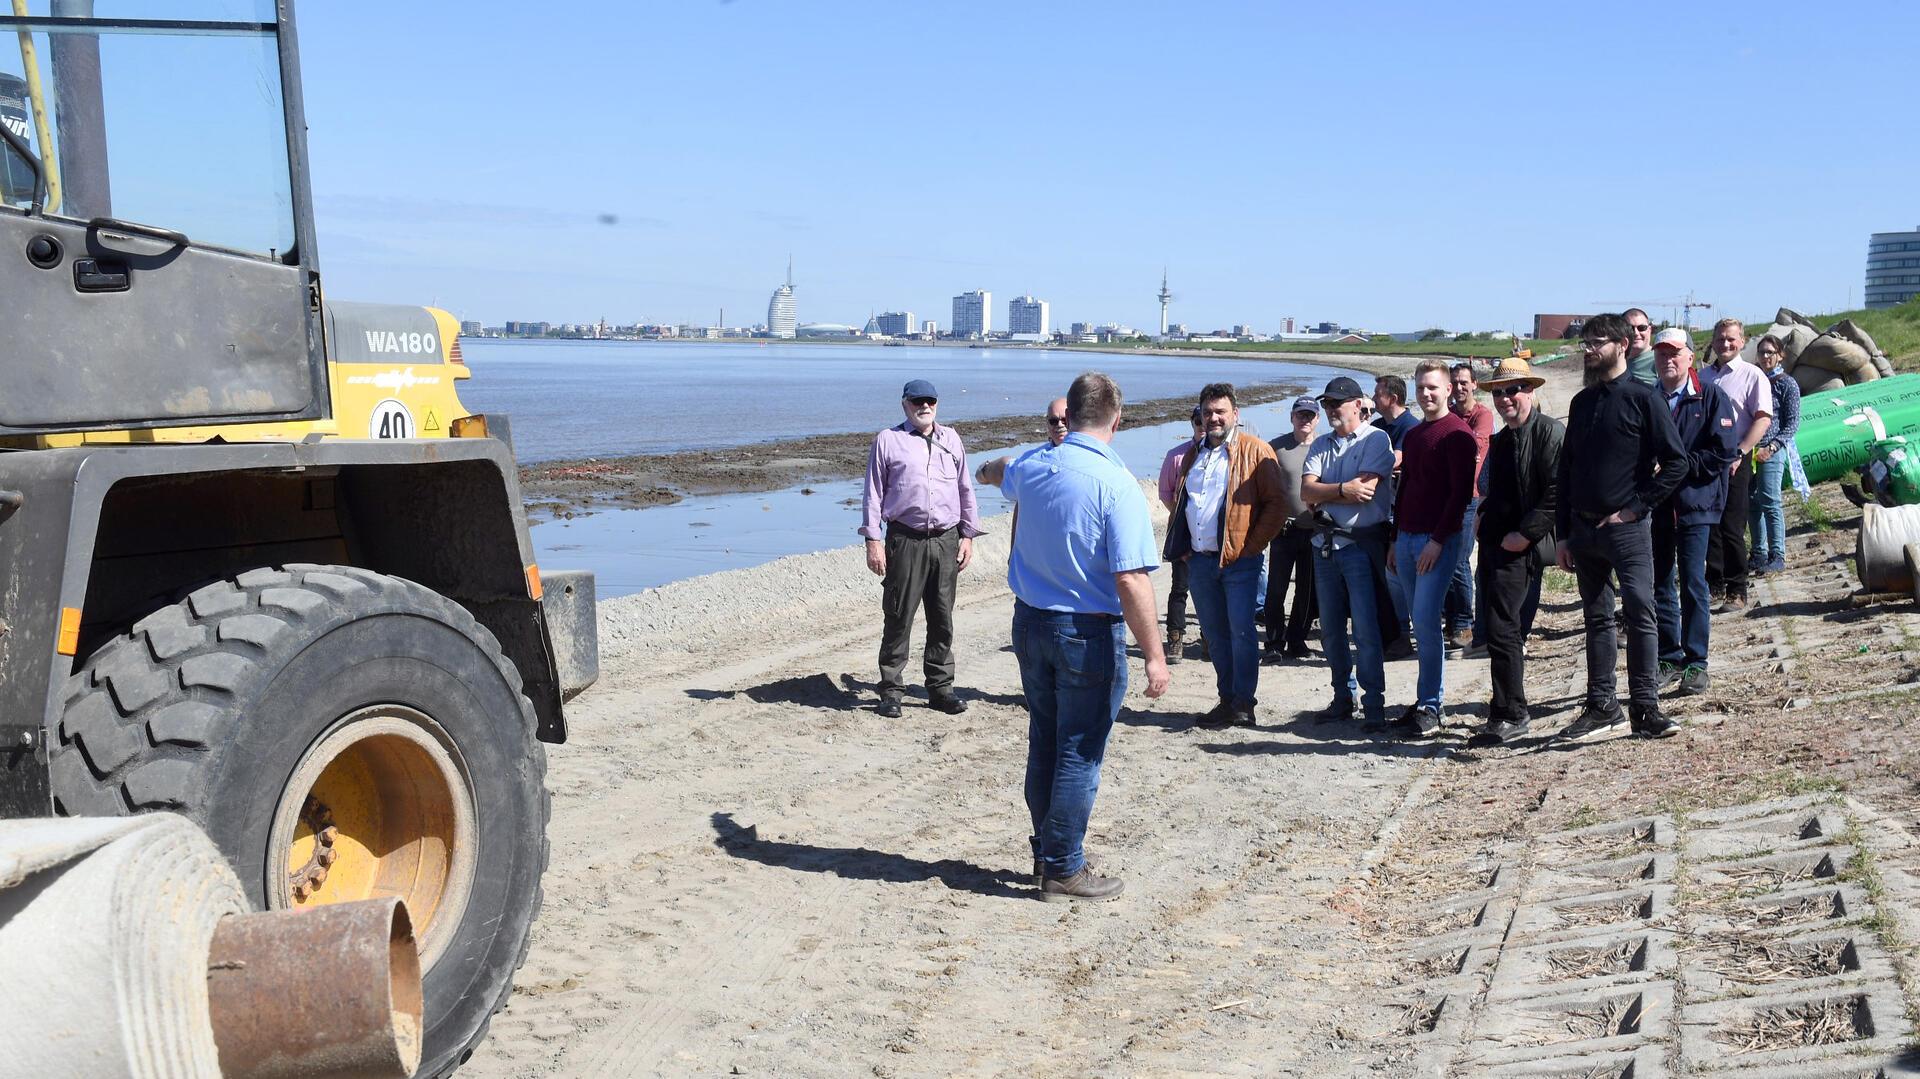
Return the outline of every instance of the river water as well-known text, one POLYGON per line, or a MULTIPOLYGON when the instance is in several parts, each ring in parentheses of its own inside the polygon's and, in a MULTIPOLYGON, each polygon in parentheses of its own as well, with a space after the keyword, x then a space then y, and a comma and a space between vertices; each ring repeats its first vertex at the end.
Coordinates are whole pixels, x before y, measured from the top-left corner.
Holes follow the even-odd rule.
MULTIPOLYGON (((1318 366, 1266 361, 1114 354, 1053 350, 682 342, 511 341, 464 339, 461 347, 474 376, 458 388, 469 410, 510 414, 517 452, 522 462, 700 449, 829 433, 872 431, 898 422, 900 385, 916 376, 934 381, 941 395, 941 419, 965 433, 966 419, 1039 412, 1081 372, 1094 368, 1112 374, 1130 400, 1189 395, 1209 381, 1287 382, 1318 387, 1340 371, 1318 366)), ((860 519, 861 480, 847 480, 779 491, 689 498, 672 505, 606 512, 534 525, 533 540, 542 566, 594 569, 601 597, 624 595, 685 578, 854 543, 860 519)), ((1166 450, 1188 432, 1185 422, 1121 431, 1113 444, 1136 475, 1153 477, 1166 450)), ((1287 430, 1284 401, 1243 410, 1243 424, 1268 438, 1287 430)), ((994 489, 978 492, 983 516, 1009 508, 994 489)))

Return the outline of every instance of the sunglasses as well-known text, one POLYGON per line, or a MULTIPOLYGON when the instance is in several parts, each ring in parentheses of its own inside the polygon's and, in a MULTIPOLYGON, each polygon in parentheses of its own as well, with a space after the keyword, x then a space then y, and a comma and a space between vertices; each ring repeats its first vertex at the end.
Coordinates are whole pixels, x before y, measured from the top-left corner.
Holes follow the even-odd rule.
POLYGON ((1517 385, 1516 386, 1497 388, 1489 391, 1492 397, 1497 398, 1511 398, 1523 392, 1527 392, 1529 388, 1517 385))
POLYGON ((917 397, 909 400, 916 407, 932 406, 937 404, 937 399, 929 397, 917 397))
POLYGON ((1051 426, 1066 426, 1068 422, 1067 417, 1062 417, 1046 416, 1046 422, 1051 426))
POLYGON ((1636 333, 1650 332, 1652 328, 1650 324, 1629 324, 1629 328, 1636 333))

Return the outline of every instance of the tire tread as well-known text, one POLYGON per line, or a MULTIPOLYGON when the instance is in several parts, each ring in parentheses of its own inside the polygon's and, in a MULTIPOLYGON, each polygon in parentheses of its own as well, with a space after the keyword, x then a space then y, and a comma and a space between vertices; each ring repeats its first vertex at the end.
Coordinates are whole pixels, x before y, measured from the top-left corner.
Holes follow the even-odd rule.
MULTIPOLYGON (((64 713, 48 756, 57 812, 67 815, 119 815, 152 810, 185 809, 195 820, 209 755, 217 752, 241 716, 231 705, 276 641, 292 630, 296 637, 339 617, 342 608, 423 610, 474 641, 493 661, 519 701, 523 754, 538 783, 538 871, 542 878, 549 863, 551 799, 544 782, 546 759, 520 673, 504 656, 494 636, 458 604, 415 582, 354 567, 299 564, 256 569, 198 588, 177 603, 151 613, 94 652, 68 681, 64 713)), ((484 1039, 491 1019, 510 999, 514 974, 523 966, 544 895, 536 877, 532 906, 514 950, 513 969, 473 1035, 426 1075, 450 1075, 484 1039)))

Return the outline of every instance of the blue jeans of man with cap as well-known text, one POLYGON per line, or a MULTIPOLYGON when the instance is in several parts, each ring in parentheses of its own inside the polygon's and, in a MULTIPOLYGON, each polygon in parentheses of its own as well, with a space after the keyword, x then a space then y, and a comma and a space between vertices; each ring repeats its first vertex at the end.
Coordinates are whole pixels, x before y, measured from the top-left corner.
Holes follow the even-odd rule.
POLYGON ((1236 707, 1252 708, 1257 702, 1260 651, 1258 607, 1263 600, 1264 551, 1247 552, 1225 567, 1219 565, 1217 553, 1196 553, 1188 559, 1190 592, 1195 613, 1209 647, 1209 657, 1215 669, 1218 697, 1236 707))
POLYGON ((1416 706, 1432 709, 1437 715, 1442 711, 1444 699, 1445 642, 1442 638, 1443 607, 1455 578, 1455 568, 1463 559, 1464 536, 1459 532, 1441 542, 1441 553, 1431 569, 1424 574, 1418 572, 1417 564, 1421 551, 1433 537, 1427 534, 1401 532, 1395 539, 1394 571, 1408 597, 1418 656, 1418 678, 1416 706))
POLYGON ((1660 660, 1679 666, 1708 667, 1711 622, 1710 593, 1706 577, 1706 555, 1713 523, 1677 524, 1657 516, 1652 527, 1655 596, 1660 660))
POLYGON ((1384 676, 1382 639, 1378 623, 1372 560, 1357 543, 1334 550, 1330 556, 1317 547, 1314 554, 1315 594, 1319 607, 1323 651, 1329 667, 1335 706, 1351 706, 1360 689, 1365 719, 1372 723, 1384 719, 1384 676), (1352 623, 1352 640, 1349 644, 1348 622, 1352 623))
POLYGON ((1107 742, 1125 696, 1128 681, 1124 622, 1117 615, 1085 614, 1041 609, 1016 600, 1012 636, 1030 719, 1029 744, 1024 792, 1032 823, 1031 846, 1046 875, 1060 880, 1078 874, 1085 865, 1083 842, 1098 787, 1107 742))

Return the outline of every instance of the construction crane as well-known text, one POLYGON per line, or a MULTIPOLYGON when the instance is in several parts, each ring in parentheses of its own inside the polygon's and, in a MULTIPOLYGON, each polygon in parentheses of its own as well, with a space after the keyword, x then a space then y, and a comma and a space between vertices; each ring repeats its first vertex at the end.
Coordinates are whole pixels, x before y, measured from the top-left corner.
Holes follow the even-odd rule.
POLYGON ((1672 313, 1679 313, 1681 326, 1688 332, 1692 332, 1691 315, 1694 309, 1712 310, 1715 305, 1709 302, 1696 300, 1694 292, 1690 292, 1683 297, 1658 300, 1609 301, 1590 301, 1593 305, 1613 309, 1623 309, 1631 307, 1648 308, 1666 308, 1672 313))

